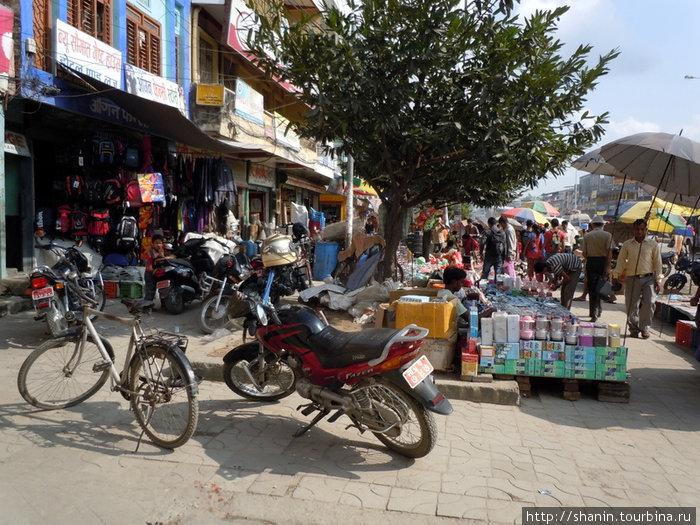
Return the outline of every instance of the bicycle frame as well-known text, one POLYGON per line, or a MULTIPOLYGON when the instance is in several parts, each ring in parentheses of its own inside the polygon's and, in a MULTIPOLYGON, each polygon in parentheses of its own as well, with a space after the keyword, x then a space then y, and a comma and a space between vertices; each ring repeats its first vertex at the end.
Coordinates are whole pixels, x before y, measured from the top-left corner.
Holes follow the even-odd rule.
POLYGON ((90 319, 90 314, 131 327, 131 335, 127 352, 122 370, 126 370, 130 361, 139 338, 144 335, 138 319, 134 317, 130 318, 125 318, 102 312, 86 306, 83 310, 83 327, 88 330, 82 330, 80 345, 81 350, 87 339, 88 333, 91 335, 102 356, 109 365, 111 386, 111 391, 123 390, 122 379, 119 372, 103 344, 99 335, 90 319))

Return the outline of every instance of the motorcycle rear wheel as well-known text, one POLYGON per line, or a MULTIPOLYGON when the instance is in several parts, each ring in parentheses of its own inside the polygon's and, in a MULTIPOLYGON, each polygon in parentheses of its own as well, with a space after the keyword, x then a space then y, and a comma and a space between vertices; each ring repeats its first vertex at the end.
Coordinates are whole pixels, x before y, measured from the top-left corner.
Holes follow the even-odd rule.
POLYGON ((58 337, 63 332, 68 329, 68 322, 66 318, 66 309, 60 299, 53 297, 50 301, 48 309, 46 312, 45 317, 48 329, 52 337, 58 337))
POLYGON ((274 401, 288 396, 295 391, 295 379, 293 370, 284 362, 280 360, 270 352, 265 352, 264 363, 262 371, 258 365, 258 342, 243 345, 235 350, 236 354, 233 358, 224 362, 224 381, 231 390, 240 396, 249 399, 259 401, 274 401), (246 369, 250 371, 251 379, 246 369))
POLYGON ((184 310, 184 299, 181 291, 177 287, 171 286, 168 290, 165 298, 165 302, 166 310, 171 314, 176 315, 182 313, 184 310))
POLYGON ((428 454, 433 448, 437 439, 437 429, 432 415, 423 406, 402 390, 388 381, 369 391, 373 407, 381 412, 387 412, 397 419, 397 426, 385 433, 374 432, 374 434, 387 448, 404 456, 414 458, 419 458, 428 454))

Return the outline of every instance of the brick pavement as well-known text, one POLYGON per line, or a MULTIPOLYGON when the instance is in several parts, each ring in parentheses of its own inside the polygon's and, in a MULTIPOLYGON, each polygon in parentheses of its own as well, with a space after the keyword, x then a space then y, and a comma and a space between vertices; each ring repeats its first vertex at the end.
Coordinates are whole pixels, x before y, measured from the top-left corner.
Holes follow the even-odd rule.
MULTIPOLYGON (((162 523, 348 523, 519 523, 522 506, 696 505, 700 477, 700 460, 696 451, 700 418, 700 367, 688 349, 673 344, 670 325, 647 341, 629 339, 632 395, 630 404, 603 403, 586 396, 575 402, 565 401, 553 391, 522 400, 520 407, 454 401, 455 411, 450 417, 436 417, 439 431, 438 446, 425 458, 410 460, 390 454, 374 437, 344 429, 343 418, 333 424, 323 422, 299 439, 290 435, 307 420, 294 410, 301 400, 295 394, 279 403, 262 404, 239 399, 221 383, 206 381, 201 386, 199 426, 194 438, 179 450, 163 452, 145 439, 136 453, 139 429, 121 396, 104 389, 82 405, 63 411, 41 412, 26 404, 16 391, 16 373, 23 359, 42 337, 43 327, 26 312, 0 319, 2 367, 0 371, 0 502, 4 522, 25 524, 162 523)), ((232 337, 210 342, 193 335, 188 353, 193 362, 218 362, 217 352, 235 342, 232 337)), ((156 314, 147 322, 189 333, 193 317, 156 314)), ((606 321, 621 322, 622 305, 606 305, 606 321)), ((120 327, 101 327, 107 338, 121 340, 120 327)), ((584 315, 587 303, 575 303, 574 308, 584 315)))

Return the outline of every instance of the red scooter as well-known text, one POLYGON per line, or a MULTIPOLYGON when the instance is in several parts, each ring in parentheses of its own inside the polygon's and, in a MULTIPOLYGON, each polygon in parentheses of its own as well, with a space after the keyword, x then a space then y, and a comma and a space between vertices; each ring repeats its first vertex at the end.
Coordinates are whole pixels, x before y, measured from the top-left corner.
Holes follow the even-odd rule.
POLYGON ((250 308, 243 327, 257 340, 234 348, 224 358, 224 381, 234 392, 246 398, 259 401, 280 399, 296 391, 310 402, 297 408, 306 416, 318 412, 310 423, 296 432, 295 437, 301 436, 329 414, 330 423, 345 415, 361 433, 369 430, 389 449, 409 457, 423 457, 434 448, 437 433, 431 412, 446 415, 453 411, 451 404, 438 390, 431 374, 433 366, 418 352, 429 330, 412 325, 399 330, 378 328, 354 332, 343 332, 332 327, 308 306, 290 305, 276 309, 268 300, 275 269, 268 275, 266 290, 262 297, 254 293, 244 296, 250 308))

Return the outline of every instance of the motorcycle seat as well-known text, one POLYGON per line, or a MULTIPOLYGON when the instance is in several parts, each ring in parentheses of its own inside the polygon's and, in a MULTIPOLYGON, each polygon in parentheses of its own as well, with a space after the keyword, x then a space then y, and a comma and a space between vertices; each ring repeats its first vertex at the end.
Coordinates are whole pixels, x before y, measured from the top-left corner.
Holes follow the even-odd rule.
POLYGON ((375 359, 380 356, 387 342, 396 334, 397 330, 386 328, 378 328, 368 329, 357 332, 343 332, 331 326, 326 326, 322 331, 309 337, 310 345, 324 369, 341 368, 375 359))

